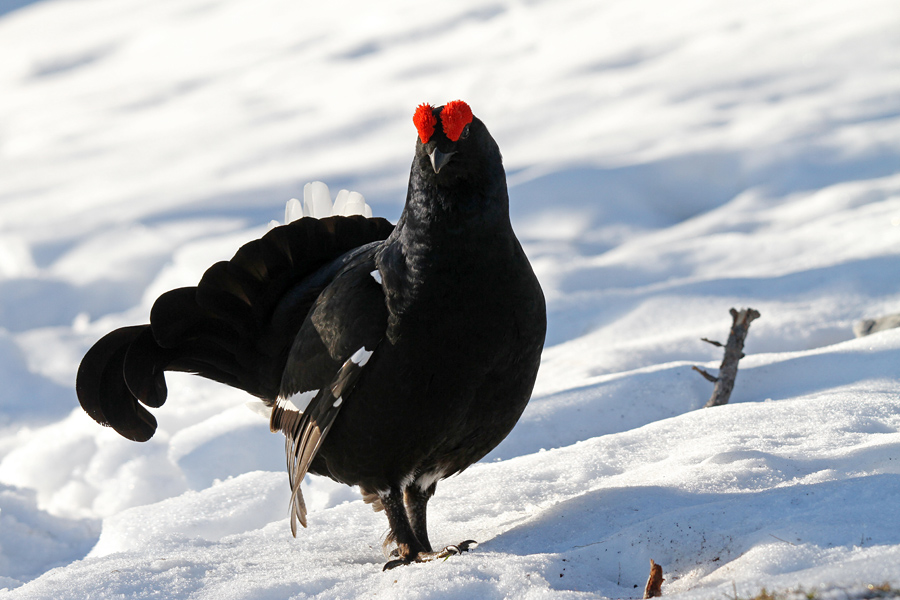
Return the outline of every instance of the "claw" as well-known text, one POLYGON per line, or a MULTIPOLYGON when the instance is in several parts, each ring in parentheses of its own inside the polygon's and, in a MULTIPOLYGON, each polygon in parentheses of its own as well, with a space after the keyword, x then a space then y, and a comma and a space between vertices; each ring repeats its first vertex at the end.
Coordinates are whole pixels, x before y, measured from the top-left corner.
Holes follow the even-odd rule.
MULTIPOLYGON (((467 540, 455 545, 449 545, 438 552, 421 552, 417 555, 413 557, 399 558, 387 562, 383 567, 383 571, 387 571, 402 565, 409 564, 413 562, 429 562, 438 559, 446 560, 451 556, 466 552, 478 545, 477 541, 471 540, 467 540)), ((396 550, 390 554, 393 556, 399 556, 399 552, 396 550)))
POLYGON ((409 561, 402 559, 397 559, 389 561, 385 564, 383 568, 383 572, 390 570, 402 565, 409 564, 409 561))
POLYGON ((477 546, 477 542, 473 540, 467 540, 455 545, 449 545, 436 554, 435 558, 441 558, 446 559, 453 555, 460 554, 467 551, 471 548, 477 546))
MULTIPOLYGON (((466 552, 478 545, 477 541, 471 540, 467 540, 457 544, 449 545, 438 552, 433 553, 429 553, 425 560, 444 559, 445 560, 451 556, 466 552)), ((423 559, 423 553, 419 555, 419 560, 423 559)))

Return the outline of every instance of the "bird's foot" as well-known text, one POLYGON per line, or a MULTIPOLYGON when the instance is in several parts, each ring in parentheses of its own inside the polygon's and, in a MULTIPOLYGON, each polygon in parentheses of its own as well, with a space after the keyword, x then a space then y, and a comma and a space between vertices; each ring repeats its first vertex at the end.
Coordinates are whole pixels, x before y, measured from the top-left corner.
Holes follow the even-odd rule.
POLYGON ((449 545, 437 552, 430 553, 426 553, 432 556, 426 560, 432 560, 441 559, 445 560, 451 556, 465 552, 476 547, 479 543, 474 540, 467 540, 454 545, 449 545))
MULTIPOLYGON (((414 562, 424 563, 442 559, 445 560, 451 556, 465 552, 475 547, 478 543, 473 540, 468 540, 454 545, 449 545, 441 550, 434 552, 420 552, 415 555, 410 555, 406 557, 401 557, 387 562, 384 566, 383 571, 387 571, 402 565, 410 564, 414 562)), ((395 555, 392 551, 392 556, 395 555)))

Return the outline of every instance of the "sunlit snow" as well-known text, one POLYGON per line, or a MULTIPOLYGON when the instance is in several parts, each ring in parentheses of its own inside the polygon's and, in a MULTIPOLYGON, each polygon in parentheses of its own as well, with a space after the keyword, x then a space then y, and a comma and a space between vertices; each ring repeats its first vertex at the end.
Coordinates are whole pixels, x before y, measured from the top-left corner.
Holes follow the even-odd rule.
POLYGON ((653 560, 664 568, 663 597, 701 599, 803 589, 834 598, 859 597, 871 585, 900 583, 900 328, 855 339, 852 328, 862 320, 900 312, 900 11, 895 0, 785 2, 573 0, 428 3, 201 0, 0 0, 0 589, 0 598, 144 598, 639 598, 653 560), (73 377, 90 344, 115 327, 145 322, 155 297, 172 288, 196 284, 205 268, 266 232, 269 222, 367 211, 396 221, 402 207, 416 136, 411 114, 422 101, 437 105, 459 98, 468 102, 499 143, 508 173, 512 222, 544 288, 550 317, 547 343, 533 399, 513 433, 482 462, 441 483, 429 507, 431 540, 437 547, 475 538, 478 548, 447 560, 381 572, 387 521, 350 488, 313 476, 304 483, 310 527, 290 535, 283 438, 246 407, 247 394, 187 375, 173 374, 155 438, 138 445, 95 423, 78 407, 73 377), (730 405, 703 410, 713 386, 690 369, 695 364, 715 374, 722 352, 699 338, 726 341, 732 308, 757 308, 730 405))

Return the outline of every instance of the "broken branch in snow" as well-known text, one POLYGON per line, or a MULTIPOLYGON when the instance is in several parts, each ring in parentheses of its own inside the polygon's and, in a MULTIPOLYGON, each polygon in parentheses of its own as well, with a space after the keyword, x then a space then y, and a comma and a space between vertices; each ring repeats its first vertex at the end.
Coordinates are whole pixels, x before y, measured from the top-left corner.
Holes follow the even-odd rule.
MULTIPOLYGON (((727 342, 724 346, 724 357, 719 369, 719 376, 716 377, 696 366, 692 368, 709 381, 715 383, 713 394, 705 407, 727 404, 733 389, 738 367, 738 362, 744 357, 743 350, 744 342, 749 330, 750 323, 761 316, 759 312, 751 308, 744 309, 738 311, 731 307, 730 312, 733 319, 732 327, 727 342)), ((721 348, 722 344, 701 337, 705 341, 721 348)))
POLYGON ((712 375, 703 369, 696 366, 692 366, 692 370, 697 372, 706 379, 712 383, 716 383, 719 379, 717 377, 712 375))
POLYGON ((651 558, 650 563, 651 566, 649 578, 645 588, 643 598, 646 599, 657 597, 661 597, 661 586, 664 581, 662 567, 658 565, 651 558))

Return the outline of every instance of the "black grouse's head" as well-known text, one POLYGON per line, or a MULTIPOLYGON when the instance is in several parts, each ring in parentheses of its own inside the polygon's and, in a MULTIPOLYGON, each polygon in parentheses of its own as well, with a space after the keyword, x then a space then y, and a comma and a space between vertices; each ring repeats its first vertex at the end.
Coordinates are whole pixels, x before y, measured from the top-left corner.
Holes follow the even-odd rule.
POLYGON ((431 179, 439 186, 457 184, 466 182, 477 185, 481 181, 502 174, 502 161, 498 146, 483 123, 473 115, 471 108, 462 100, 455 100, 443 106, 433 107, 428 104, 422 104, 417 108, 413 120, 419 134, 415 159, 422 174, 431 179))

